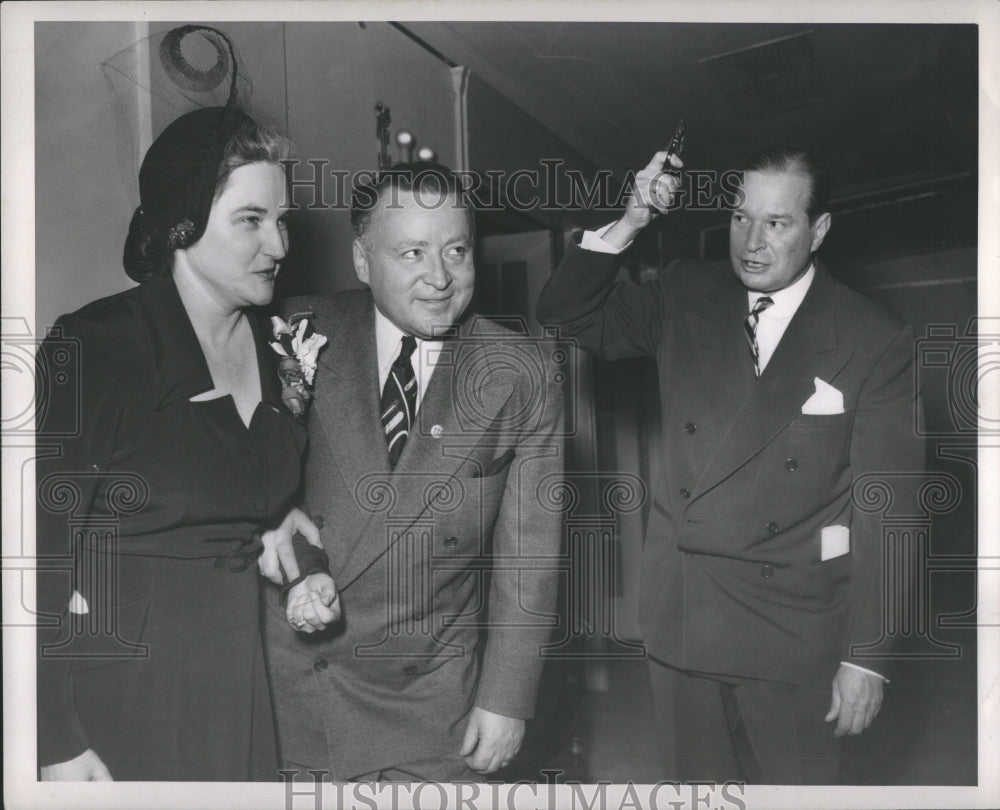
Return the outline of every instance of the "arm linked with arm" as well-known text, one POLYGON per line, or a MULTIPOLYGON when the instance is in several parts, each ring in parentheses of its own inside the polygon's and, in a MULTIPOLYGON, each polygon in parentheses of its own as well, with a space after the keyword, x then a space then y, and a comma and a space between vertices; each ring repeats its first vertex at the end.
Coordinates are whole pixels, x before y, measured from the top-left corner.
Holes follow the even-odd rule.
MULTIPOLYGON (((617 252, 624 250, 651 221, 655 212, 665 213, 673 204, 680 182, 675 170, 683 168, 683 160, 669 149, 655 154, 647 165, 636 173, 621 217, 602 231, 596 245, 593 233, 588 232, 582 246, 572 241, 563 260, 544 288, 538 300, 537 317, 540 323, 560 328, 560 337, 577 339, 579 346, 607 360, 656 355, 662 333, 666 304, 660 283, 637 285, 625 281, 614 283, 621 264, 617 252)), ((683 148, 683 128, 678 128, 676 148, 678 152, 683 148)))

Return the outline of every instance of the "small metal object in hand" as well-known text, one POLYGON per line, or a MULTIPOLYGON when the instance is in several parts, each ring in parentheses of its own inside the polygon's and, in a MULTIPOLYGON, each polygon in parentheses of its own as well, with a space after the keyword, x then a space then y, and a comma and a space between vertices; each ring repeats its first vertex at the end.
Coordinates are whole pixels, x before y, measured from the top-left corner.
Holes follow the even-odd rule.
POLYGON ((667 148, 668 160, 670 155, 682 156, 685 146, 685 142, 686 128, 685 119, 681 117, 667 148))
MULTIPOLYGON (((664 162, 664 169, 669 171, 670 167, 670 156, 675 155, 680 158, 685 148, 686 124, 684 118, 680 118, 669 143, 666 150, 667 156, 664 162)), ((648 205, 651 215, 655 217, 662 213, 655 205, 648 205)), ((676 176, 680 172, 670 172, 676 176)))

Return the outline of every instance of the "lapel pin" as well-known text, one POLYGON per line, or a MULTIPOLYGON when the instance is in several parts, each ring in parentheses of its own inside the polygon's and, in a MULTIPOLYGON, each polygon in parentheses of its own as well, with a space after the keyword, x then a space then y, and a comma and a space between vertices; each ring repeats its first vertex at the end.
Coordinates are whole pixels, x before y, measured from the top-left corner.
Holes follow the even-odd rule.
POLYGON ((434 424, 431 429, 431 436, 435 439, 440 439, 443 434, 443 427, 439 424, 434 424))

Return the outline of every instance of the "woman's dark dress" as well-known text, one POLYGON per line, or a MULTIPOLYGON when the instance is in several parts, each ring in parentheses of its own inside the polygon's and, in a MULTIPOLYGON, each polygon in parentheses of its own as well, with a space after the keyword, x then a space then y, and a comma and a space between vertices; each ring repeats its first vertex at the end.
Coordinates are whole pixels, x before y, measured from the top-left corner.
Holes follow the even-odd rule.
POLYGON ((250 314, 257 346, 263 399, 246 428, 231 397, 195 402, 189 399, 214 387, 196 336, 170 276, 92 304, 58 322, 62 336, 52 335, 39 353, 39 376, 49 386, 40 399, 39 444, 57 449, 59 455, 37 461, 39 578, 39 764, 62 763, 93 747, 117 780, 240 780, 277 778, 273 724, 259 629, 258 529, 277 522, 287 511, 299 486, 305 431, 281 405, 275 360, 256 313, 250 314), (89 614, 65 614, 73 587, 87 600, 89 614), (46 627, 46 616, 61 616, 60 627, 46 627))

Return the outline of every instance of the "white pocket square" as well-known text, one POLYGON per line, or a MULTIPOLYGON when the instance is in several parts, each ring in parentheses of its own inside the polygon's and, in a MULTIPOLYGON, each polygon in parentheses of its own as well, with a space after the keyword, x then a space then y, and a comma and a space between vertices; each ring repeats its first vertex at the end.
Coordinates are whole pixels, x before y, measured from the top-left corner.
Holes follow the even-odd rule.
POLYGON ((821 561, 825 561, 848 554, 850 550, 850 533, 848 527, 841 525, 833 525, 822 528, 821 533, 821 561))
POLYGON ((85 615, 89 613, 89 606, 86 599, 76 590, 74 590, 71 595, 68 608, 69 613, 80 615, 85 615))
POLYGON ((831 415, 844 413, 843 394, 836 388, 818 378, 814 378, 815 391, 802 406, 801 413, 809 415, 831 415))

